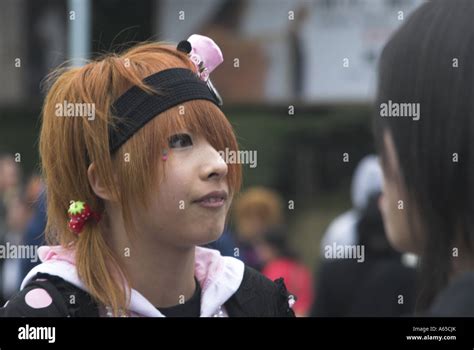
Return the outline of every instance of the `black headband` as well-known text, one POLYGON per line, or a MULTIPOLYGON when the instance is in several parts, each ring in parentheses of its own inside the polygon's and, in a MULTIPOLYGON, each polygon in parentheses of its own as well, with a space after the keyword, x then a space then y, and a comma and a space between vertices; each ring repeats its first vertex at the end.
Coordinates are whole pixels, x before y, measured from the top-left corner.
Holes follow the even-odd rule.
POLYGON ((222 101, 209 80, 207 84, 198 77, 193 71, 183 68, 172 68, 157 73, 147 77, 143 81, 146 85, 151 87, 158 92, 151 94, 134 85, 116 100, 112 107, 112 113, 119 119, 114 127, 109 128, 109 146, 111 155, 132 136, 136 132, 155 116, 181 103, 192 100, 207 100, 212 102, 218 106, 222 105, 222 101))

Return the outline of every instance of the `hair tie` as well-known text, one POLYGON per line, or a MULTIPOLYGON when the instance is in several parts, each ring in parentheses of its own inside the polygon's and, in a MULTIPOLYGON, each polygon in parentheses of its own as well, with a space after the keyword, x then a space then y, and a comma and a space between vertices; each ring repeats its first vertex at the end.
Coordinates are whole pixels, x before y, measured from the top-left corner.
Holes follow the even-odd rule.
POLYGON ((69 221, 68 224, 69 229, 75 234, 77 235, 81 233, 85 224, 93 218, 96 222, 99 222, 101 218, 101 214, 97 212, 91 210, 87 203, 80 201, 75 201, 71 200, 68 210, 69 221))

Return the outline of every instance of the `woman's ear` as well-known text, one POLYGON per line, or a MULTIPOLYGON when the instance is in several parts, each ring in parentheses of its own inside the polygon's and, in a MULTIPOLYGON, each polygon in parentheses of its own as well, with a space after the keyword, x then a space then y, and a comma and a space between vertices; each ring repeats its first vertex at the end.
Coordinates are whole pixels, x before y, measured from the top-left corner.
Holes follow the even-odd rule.
POLYGON ((96 195, 100 198, 104 200, 112 200, 112 196, 102 182, 97 172, 97 168, 94 163, 91 163, 88 168, 87 172, 89 183, 92 189, 96 195))

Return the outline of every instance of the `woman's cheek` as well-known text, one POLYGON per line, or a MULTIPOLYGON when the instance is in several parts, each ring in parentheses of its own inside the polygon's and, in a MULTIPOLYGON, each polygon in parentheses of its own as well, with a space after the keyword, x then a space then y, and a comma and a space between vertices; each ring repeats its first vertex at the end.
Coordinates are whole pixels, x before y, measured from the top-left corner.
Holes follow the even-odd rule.
POLYGON ((395 199, 393 195, 393 191, 388 182, 386 181, 384 185, 384 191, 379 200, 379 205, 384 224, 385 230, 388 238, 392 245, 396 245, 397 239, 397 229, 396 225, 397 219, 397 213, 394 204, 395 199))
POLYGON ((396 188, 396 185, 387 184, 384 189, 384 193, 381 200, 381 211, 384 223, 384 225, 387 237, 393 248, 401 252, 413 251, 413 243, 409 233, 410 232, 408 224, 405 202, 400 195, 396 188))

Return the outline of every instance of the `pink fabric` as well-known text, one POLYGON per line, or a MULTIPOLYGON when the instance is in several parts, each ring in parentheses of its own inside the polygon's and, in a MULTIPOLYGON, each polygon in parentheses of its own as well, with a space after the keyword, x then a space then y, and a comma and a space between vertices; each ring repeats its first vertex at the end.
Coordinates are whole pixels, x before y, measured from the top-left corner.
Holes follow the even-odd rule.
POLYGON ((25 296, 25 303, 32 308, 39 309, 48 307, 52 302, 52 298, 46 290, 41 288, 35 288, 27 293, 25 296))
POLYGON ((204 67, 208 69, 206 74, 210 74, 213 70, 223 62, 223 56, 222 52, 215 42, 211 39, 205 36, 194 34, 187 39, 191 43, 192 48, 190 56, 195 58, 193 59, 201 58, 204 64, 204 67))
POLYGON ((220 275, 223 264, 219 264, 221 257, 219 251, 215 250, 207 249, 196 249, 195 254, 195 276, 200 284, 203 290, 209 282, 215 280, 215 277, 220 275))
POLYGON ((39 258, 42 262, 46 262, 52 260, 59 260, 68 262, 75 265, 75 251, 72 249, 68 249, 58 245, 59 246, 42 246, 38 248, 38 254, 39 258))

